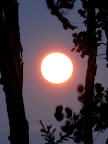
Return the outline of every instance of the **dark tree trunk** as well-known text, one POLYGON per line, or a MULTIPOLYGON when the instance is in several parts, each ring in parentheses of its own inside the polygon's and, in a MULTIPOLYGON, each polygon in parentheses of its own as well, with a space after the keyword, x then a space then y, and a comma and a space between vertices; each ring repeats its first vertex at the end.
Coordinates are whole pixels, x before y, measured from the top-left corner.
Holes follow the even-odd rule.
POLYGON ((108 144, 108 138, 106 141, 106 144, 108 144))
POLYGON ((84 144, 93 144, 92 127, 92 106, 94 91, 94 83, 96 72, 96 63, 97 49, 96 34, 95 17, 95 8, 92 7, 93 0, 92 2, 92 0, 88 0, 88 21, 87 25, 88 39, 88 48, 89 52, 88 65, 86 77, 85 86, 85 97, 84 101, 85 113, 84 124, 85 122, 84 138, 84 144))
POLYGON ((29 130, 28 123, 26 119, 24 107, 22 92, 23 75, 23 71, 22 52, 22 47, 20 41, 19 27, 18 16, 18 5, 16 2, 16 4, 9 6, 5 6, 0 9, 0 65, 1 77, 2 75, 0 82, 5 87, 3 89, 5 93, 6 97, 7 110, 9 121, 10 130, 10 134, 9 139, 11 144, 29 144, 29 130))

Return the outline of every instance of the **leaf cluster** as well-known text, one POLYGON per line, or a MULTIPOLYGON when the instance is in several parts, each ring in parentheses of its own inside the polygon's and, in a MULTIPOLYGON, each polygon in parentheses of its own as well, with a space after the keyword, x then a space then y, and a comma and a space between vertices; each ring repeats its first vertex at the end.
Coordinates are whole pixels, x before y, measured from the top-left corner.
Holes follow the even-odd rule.
MULTIPOLYGON (((91 49, 89 49, 89 34, 91 34, 87 31, 81 31, 83 32, 79 32, 77 35, 77 33, 73 33, 72 37, 73 35, 73 42, 75 46, 75 48, 72 48, 71 51, 72 53, 76 48, 76 52, 81 53, 81 57, 84 58, 85 55, 89 55, 91 51, 91 49)), ((101 39, 102 41, 102 30, 96 30, 98 31, 94 34, 96 34, 97 46, 99 46, 104 43, 100 43, 101 39)))
MULTIPOLYGON (((78 99, 82 104, 83 105, 81 110, 80 110, 79 114, 75 114, 71 109, 67 107, 64 109, 65 113, 63 111, 63 106, 60 106, 56 107, 56 111, 54 115, 58 122, 59 121, 65 121, 63 126, 61 126, 61 130, 66 133, 70 133, 72 135, 73 141, 76 143, 80 143, 78 142, 84 141, 84 137, 85 121, 85 115, 87 112, 86 105, 85 107, 84 101, 85 97, 84 94, 85 89, 83 85, 81 84, 79 84, 77 88, 77 92, 78 91, 80 95, 79 95, 78 99), (60 120, 59 117, 61 114, 62 116, 62 118, 60 120)), ((108 114, 107 116, 106 111, 108 108, 108 89, 106 90, 104 90, 104 88, 100 83, 96 83, 94 87, 94 94, 92 103, 91 108, 92 112, 91 115, 92 123, 92 127, 93 131, 99 131, 97 132, 103 131, 108 128, 108 114)))
POLYGON ((63 106, 58 106, 57 105, 56 110, 54 115, 57 120, 57 121, 61 122, 59 121, 64 121, 64 125, 61 126, 61 130, 65 133, 67 134, 65 135, 71 135, 74 142, 78 143, 83 140, 83 134, 84 134, 82 130, 83 125, 82 120, 80 116, 80 115, 75 114, 75 112, 73 112, 71 108, 67 107, 64 109, 64 112, 63 110, 63 106), (62 119, 59 119, 60 115, 62 115, 62 119), (59 109, 60 111, 57 110, 59 109))
MULTIPOLYGON (((91 49, 89 47, 90 32, 87 31, 83 31, 78 33, 74 33, 72 34, 73 40, 73 42, 75 46, 75 48, 72 48, 71 52, 72 52, 75 50, 77 51, 75 52, 82 53, 80 54, 83 59, 85 55, 89 55, 91 53, 91 49)), ((105 31, 105 22, 104 22, 107 17, 108 13, 107 13, 102 10, 98 9, 99 10, 95 13, 95 17, 94 26, 96 28, 96 32, 93 34, 97 36, 96 37, 97 47, 101 45, 102 44, 107 45, 101 42, 102 40, 102 33, 104 29, 105 31)), ((79 9, 78 12, 80 15, 80 16, 84 18, 83 24, 87 27, 87 23, 89 23, 87 16, 88 5, 88 1, 84 0, 82 0, 82 9, 79 9)))
MULTIPOLYGON (((107 116, 106 111, 108 108, 108 89, 106 90, 104 90, 104 88, 100 83, 96 83, 94 87, 94 94, 91 108, 92 110, 91 119, 92 117, 92 126, 95 132, 96 131, 100 131, 104 130, 108 128, 108 114, 107 116)), ((81 94, 78 98, 79 100, 83 105, 82 109, 80 110, 80 114, 81 114, 83 118, 85 114, 86 112, 86 111, 84 103, 84 91, 82 92, 78 92, 81 94)))
POLYGON ((86 30, 86 32, 82 31, 84 32, 77 33, 79 34, 75 33, 71 36, 73 36, 73 42, 75 46, 75 48, 72 48, 71 52, 73 52, 76 48, 76 52, 81 53, 81 57, 84 58, 84 56, 88 54, 89 49, 88 48, 88 34, 86 30))
MULTIPOLYGON (((80 143, 78 142, 84 141, 84 137, 85 121, 85 115, 87 112, 86 106, 84 104, 85 95, 84 97, 85 90, 84 86, 81 84, 80 83, 77 87, 77 91, 79 92, 79 96, 78 99, 82 104, 82 108, 79 113, 80 114, 76 114, 76 113, 72 111, 72 109, 68 107, 64 108, 63 107, 62 105, 57 106, 55 110, 54 116, 58 122, 64 121, 64 125, 61 126, 61 129, 63 133, 60 132, 59 135, 60 137, 57 141, 54 134, 56 130, 56 129, 51 130, 52 126, 52 125, 45 127, 41 121, 40 122, 42 127, 41 132, 45 134, 42 134, 42 135, 47 142, 46 144, 56 144, 64 142, 62 141, 67 141, 70 139, 71 139, 76 143, 80 143), (63 134, 64 133, 66 134, 63 134)), ((106 90, 104 90, 104 88, 100 83, 96 83, 94 87, 94 94, 91 108, 92 110, 91 116, 92 122, 92 127, 93 131, 97 131, 99 132, 103 131, 108 128, 108 114, 107 116, 106 111, 108 108, 108 89, 106 90)))

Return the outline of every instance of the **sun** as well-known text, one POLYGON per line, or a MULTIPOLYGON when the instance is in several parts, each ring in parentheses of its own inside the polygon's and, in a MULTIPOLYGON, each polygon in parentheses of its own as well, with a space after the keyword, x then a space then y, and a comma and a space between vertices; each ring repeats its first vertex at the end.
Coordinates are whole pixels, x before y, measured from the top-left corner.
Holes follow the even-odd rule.
POLYGON ((42 61, 41 66, 41 72, 44 78, 48 81, 52 83, 62 83, 66 81, 71 77, 73 70, 73 65, 70 59, 69 58, 69 57, 62 53, 50 53, 52 54, 48 54, 42 61))

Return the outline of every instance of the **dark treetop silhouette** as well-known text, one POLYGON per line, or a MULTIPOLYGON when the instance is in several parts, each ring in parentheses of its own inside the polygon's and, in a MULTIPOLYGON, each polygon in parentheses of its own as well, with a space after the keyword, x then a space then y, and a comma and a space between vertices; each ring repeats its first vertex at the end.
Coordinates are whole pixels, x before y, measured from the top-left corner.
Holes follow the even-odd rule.
MULTIPOLYGON (((97 52, 98 46, 103 45, 108 45, 108 44, 104 44, 101 40, 102 40, 102 31, 104 31, 106 35, 107 40, 108 38, 108 27, 107 29, 108 22, 108 18, 107 20, 108 14, 108 8, 106 8, 106 1, 102 1, 102 4, 96 0, 95 1, 91 0, 81 0, 82 4, 82 9, 79 9, 78 12, 84 19, 84 23, 87 28, 87 30, 82 32, 77 33, 73 33, 73 41, 76 47, 72 49, 73 52, 76 48, 77 53, 81 53, 81 56, 83 59, 85 55, 88 55, 88 64, 86 76, 85 85, 85 89, 83 95, 83 107, 84 111, 83 116, 83 128, 82 126, 83 131, 83 135, 82 141, 86 144, 93 144, 93 139, 92 132, 93 126, 96 125, 96 120, 94 125, 93 124, 93 120, 94 108, 93 103, 94 105, 94 89, 95 85, 94 84, 97 66, 96 63, 97 54, 97 52), (96 11, 96 8, 98 8, 98 11, 96 11)), ((48 8, 51 10, 51 14, 57 16, 59 20, 63 23, 63 28, 66 29, 70 28, 69 29, 73 30, 77 27, 70 24, 68 19, 64 17, 60 10, 63 8, 70 9, 72 9, 76 0, 56 0, 58 1, 50 0, 46 0, 48 8)), ((67 121, 66 126, 71 129, 70 132, 73 132, 73 129, 77 127, 71 128, 69 121, 68 123, 67 121)), ((106 59, 108 63, 108 46, 106 48, 106 59)), ((74 119, 78 120, 80 116, 74 116, 73 120, 74 119)), ((60 115, 59 114, 60 121, 63 117, 63 115, 59 113, 60 115)), ((76 142, 80 142, 80 140, 78 139, 74 141, 76 142)), ((98 111, 101 116, 101 111, 102 110, 98 111)), ((61 135, 61 138, 65 138, 67 137, 65 137, 61 135)), ((79 135, 78 131, 76 135, 76 136, 79 135)), ((108 103, 106 99, 106 104, 108 103)), ((102 119, 100 121, 102 124, 102 119)), ((80 127, 82 125, 82 121, 81 123, 80 127)), ((56 116, 58 115, 55 115, 56 119, 57 118, 56 116)), ((106 117, 107 121, 108 123, 108 120, 106 117)), ((102 108, 103 107, 99 108, 102 109, 102 108)), ((107 93, 106 96, 107 98, 107 93)), ((103 111, 105 110, 104 108, 103 111)), ((81 139, 82 135, 80 138, 81 139)))
POLYGON ((25 114, 23 99, 22 94, 23 75, 23 71, 22 52, 22 47, 20 41, 19 25, 18 16, 18 5, 17 0, 1 0, 0 3, 0 69, 1 73, 0 84, 4 85, 3 89, 5 93, 6 97, 7 110, 9 121, 10 130, 10 134, 9 139, 11 144, 28 144, 29 142, 29 137, 28 130, 29 132, 28 124, 25 114))

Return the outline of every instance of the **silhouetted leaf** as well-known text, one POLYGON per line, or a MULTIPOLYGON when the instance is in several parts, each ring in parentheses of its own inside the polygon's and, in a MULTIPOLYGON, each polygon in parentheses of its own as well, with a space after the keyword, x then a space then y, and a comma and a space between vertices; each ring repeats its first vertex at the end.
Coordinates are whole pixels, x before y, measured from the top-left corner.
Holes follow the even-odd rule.
POLYGON ((41 136, 45 137, 47 136, 42 134, 41 136))
POLYGON ((76 49, 74 48, 72 48, 71 51, 72 52, 76 49))
POLYGON ((52 129, 54 130, 52 131, 51 136, 53 135, 56 129, 52 129))
POLYGON ((74 112, 73 116, 73 120, 76 121, 78 120, 79 116, 80 115, 76 115, 74 112))
POLYGON ((63 109, 63 106, 61 105, 59 106, 57 106, 56 109, 56 113, 61 113, 63 109))
POLYGON ((72 37, 73 35, 73 37, 77 37, 77 33, 73 33, 72 37))
POLYGON ((62 121, 64 117, 65 116, 61 113, 56 113, 54 114, 55 118, 59 121, 62 121))
POLYGON ((66 121, 66 124, 65 125, 61 127, 62 131, 66 133, 72 130, 71 127, 70 121, 66 121))
POLYGON ((79 137, 75 137, 74 140, 75 143, 80 143, 81 141, 79 137))
POLYGON ((72 115, 72 110, 71 109, 67 107, 66 109, 65 107, 66 115, 67 113, 67 118, 70 118, 72 115))
POLYGON ((45 130, 43 129, 39 130, 42 132, 45 132, 45 130))
POLYGON ((77 87, 77 91, 80 93, 82 93, 84 90, 84 86, 81 84, 80 83, 77 87))

